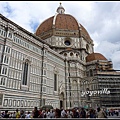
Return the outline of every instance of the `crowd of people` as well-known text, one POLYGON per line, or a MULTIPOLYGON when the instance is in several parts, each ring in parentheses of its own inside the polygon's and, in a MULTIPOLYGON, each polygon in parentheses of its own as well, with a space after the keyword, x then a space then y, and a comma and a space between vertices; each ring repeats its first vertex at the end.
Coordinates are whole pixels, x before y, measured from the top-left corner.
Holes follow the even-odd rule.
POLYGON ((115 113, 118 117, 119 114, 119 111, 117 110, 113 110, 101 109, 99 106, 96 110, 92 108, 88 109, 80 108, 66 109, 66 110, 62 108, 61 109, 55 108, 57 109, 50 109, 46 108, 45 110, 41 109, 39 109, 36 107, 35 106, 32 112, 29 112, 31 111, 26 112, 23 110, 18 110, 17 108, 15 112, 10 112, 7 110, 5 110, 5 111, 1 113, 0 117, 3 118, 27 118, 25 119, 30 118, 28 119, 33 118, 107 118, 107 116, 113 116, 115 113))

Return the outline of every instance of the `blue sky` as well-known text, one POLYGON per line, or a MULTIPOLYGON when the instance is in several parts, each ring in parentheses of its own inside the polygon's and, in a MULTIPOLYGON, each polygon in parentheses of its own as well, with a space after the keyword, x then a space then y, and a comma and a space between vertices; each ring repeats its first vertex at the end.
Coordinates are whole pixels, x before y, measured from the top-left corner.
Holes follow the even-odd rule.
POLYGON ((94 42, 94 48, 95 52, 98 52, 104 55, 108 60, 112 60, 114 69, 120 70, 120 14, 120 2, 113 2, 101 1, 103 2, 94 1, 45 1, 0 1, 0 13, 6 17, 22 27, 30 32, 34 33, 37 28, 40 24, 42 22, 46 19, 54 15, 55 15, 57 7, 58 7, 60 2, 62 2, 62 6, 65 8, 65 12, 66 14, 70 14, 76 18, 78 22, 82 24, 86 29, 90 35, 94 42))

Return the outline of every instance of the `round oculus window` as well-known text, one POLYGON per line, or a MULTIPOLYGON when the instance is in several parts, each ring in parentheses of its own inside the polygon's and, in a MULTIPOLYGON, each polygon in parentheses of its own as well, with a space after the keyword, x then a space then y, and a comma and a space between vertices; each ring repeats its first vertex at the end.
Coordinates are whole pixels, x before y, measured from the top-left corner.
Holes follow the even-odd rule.
POLYGON ((65 45, 69 46, 71 44, 69 40, 67 40, 63 43, 65 43, 65 45))

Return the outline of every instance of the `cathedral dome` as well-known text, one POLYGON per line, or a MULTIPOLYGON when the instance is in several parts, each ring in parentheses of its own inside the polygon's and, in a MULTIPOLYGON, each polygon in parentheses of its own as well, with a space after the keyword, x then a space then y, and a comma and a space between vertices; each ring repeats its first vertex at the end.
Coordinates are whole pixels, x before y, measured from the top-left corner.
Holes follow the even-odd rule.
POLYGON ((49 37, 53 35, 56 35, 57 32, 61 37, 61 35, 65 36, 63 35, 68 35, 68 34, 77 37, 75 36, 80 37, 81 37, 81 36, 85 38, 87 40, 91 40, 90 36, 85 28, 79 23, 78 22, 76 19, 76 18, 69 14, 65 14, 64 11, 65 13, 65 9, 61 6, 61 2, 60 5, 57 9, 57 13, 53 16, 47 19, 40 24, 35 33, 37 37, 38 36, 42 38, 43 39, 47 39, 43 37, 45 33, 49 37), (58 29, 60 31, 65 31, 69 33, 58 33, 58 29))
POLYGON ((108 60, 100 53, 91 53, 93 54, 89 54, 86 58, 86 62, 90 62, 94 60, 108 60))

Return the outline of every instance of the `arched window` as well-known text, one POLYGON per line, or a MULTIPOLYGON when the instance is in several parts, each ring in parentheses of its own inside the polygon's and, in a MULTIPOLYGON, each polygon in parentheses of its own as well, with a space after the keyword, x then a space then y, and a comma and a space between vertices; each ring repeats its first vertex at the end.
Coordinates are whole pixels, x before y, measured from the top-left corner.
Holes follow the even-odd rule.
POLYGON ((24 64, 24 68, 23 77, 22 85, 27 85, 28 72, 29 62, 29 60, 26 60, 24 64))
POLYGON ((71 51, 70 56, 73 56, 73 53, 71 51))
POLYGON ((64 56, 67 56, 67 53, 64 53, 64 56))
POLYGON ((54 91, 57 91, 57 74, 54 74, 54 91))
POLYGON ((89 53, 89 45, 87 43, 86 48, 86 49, 89 53))
POLYGON ((91 68, 90 71, 90 76, 93 76, 93 72, 91 68))
POLYGON ((78 54, 76 54, 76 57, 78 57, 78 54))

